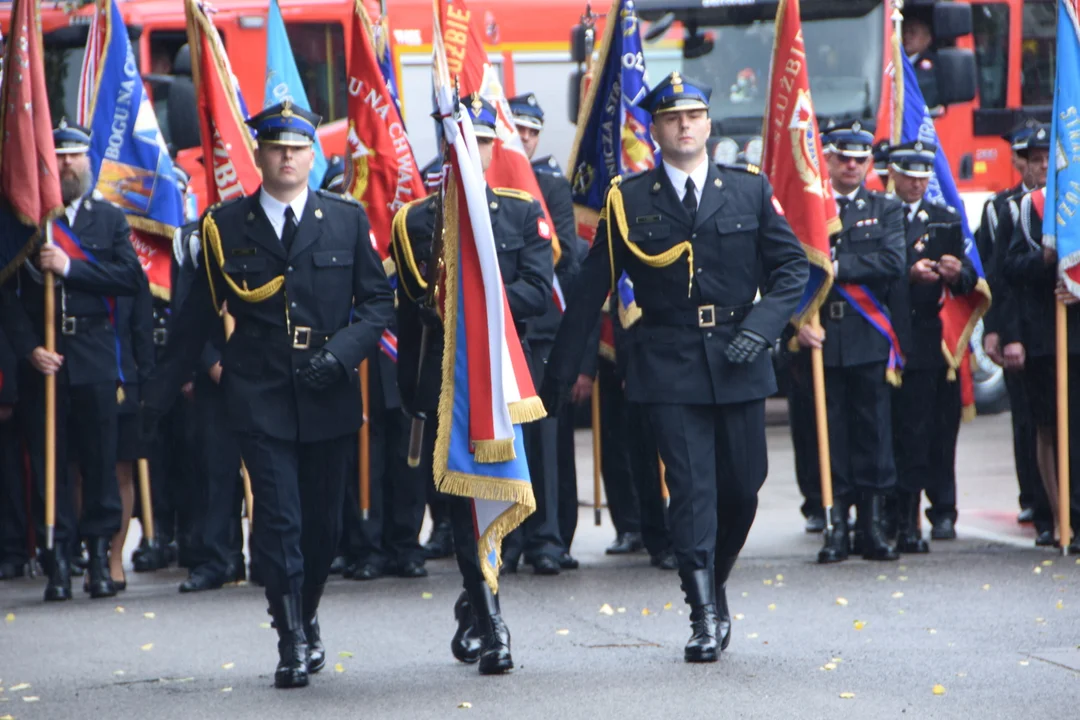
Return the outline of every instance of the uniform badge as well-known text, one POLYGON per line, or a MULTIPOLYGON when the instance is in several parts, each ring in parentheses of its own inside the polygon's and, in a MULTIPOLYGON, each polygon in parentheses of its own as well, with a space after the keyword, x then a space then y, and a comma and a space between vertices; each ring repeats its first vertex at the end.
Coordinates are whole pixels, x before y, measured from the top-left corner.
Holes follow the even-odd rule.
POLYGON ((314 212, 314 215, 316 218, 321 220, 323 216, 323 212, 321 208, 316 208, 314 212))
POLYGON ((784 209, 778 199, 774 195, 771 199, 772 204, 777 214, 781 216, 785 215, 784 209))
POLYGON ((498 207, 498 203, 494 201, 490 202, 489 206, 491 210, 496 210, 498 207))
POLYGON ((928 238, 928 234, 924 234, 918 238, 914 245, 914 249, 919 253, 923 252, 926 246, 926 241, 928 238))
POLYGON ((659 192, 661 188, 661 184, 658 182, 652 186, 652 192, 659 192))
POLYGON ((929 217, 928 213, 924 210, 920 209, 916 215, 918 219, 924 222, 928 221, 929 217))
POLYGON ((255 216, 253 212, 249 212, 246 218, 247 222, 252 222, 255 220, 255 216))
POLYGON ((920 61, 919 66, 920 70, 930 70, 933 66, 932 62, 927 58, 925 58, 920 61))
POLYGON ((714 184, 717 188, 721 188, 723 184, 721 179, 717 178, 715 179, 714 180, 714 184))
POLYGON ((857 209, 861 210, 865 208, 866 204, 865 200, 861 198, 860 198, 858 199, 857 199, 855 204, 857 209))
POLYGON ((92 210, 92 204, 90 200, 86 199, 83 204, 83 208, 88 211, 92 210))
POLYGON ((539 236, 547 240, 551 240, 551 230, 549 224, 542 217, 537 219, 537 231, 539 236))

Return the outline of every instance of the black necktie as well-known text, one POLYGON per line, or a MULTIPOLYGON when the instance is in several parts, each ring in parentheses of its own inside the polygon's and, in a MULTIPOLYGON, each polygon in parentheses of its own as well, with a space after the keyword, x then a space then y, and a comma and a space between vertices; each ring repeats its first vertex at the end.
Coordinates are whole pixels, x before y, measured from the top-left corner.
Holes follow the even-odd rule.
POLYGON ((840 197, 836 199, 839 215, 842 219, 847 207, 850 203, 850 198, 844 197, 840 197))
POLYGON ((695 192, 695 185, 692 178, 688 177, 685 186, 685 192, 682 201, 684 207, 688 213, 692 222, 695 218, 697 209, 697 200, 695 192))
POLYGON ((905 235, 909 230, 912 222, 911 218, 912 218, 911 206, 905 206, 904 225, 905 235))
POLYGON ((281 240, 286 253, 289 253, 296 235, 297 227, 295 220, 295 215, 291 205, 286 208, 284 215, 285 220, 282 232, 281 240))

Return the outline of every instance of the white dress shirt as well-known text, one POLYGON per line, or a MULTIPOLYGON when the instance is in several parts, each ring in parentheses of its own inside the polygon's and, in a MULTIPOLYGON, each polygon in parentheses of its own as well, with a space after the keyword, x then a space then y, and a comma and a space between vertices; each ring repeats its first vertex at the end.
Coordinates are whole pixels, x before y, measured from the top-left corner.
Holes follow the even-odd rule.
POLYGON ((296 223, 300 223, 309 193, 309 189, 305 186, 300 194, 288 204, 282 202, 271 196, 264 188, 260 188, 260 204, 271 224, 279 240, 282 238, 284 228, 286 207, 292 207, 296 223))
POLYGON ((907 219, 909 224, 913 222, 921 204, 921 198, 920 200, 905 206, 907 211, 907 219))
POLYGON ((700 165, 689 174, 671 165, 667 161, 663 161, 663 166, 681 202, 685 194, 686 181, 689 176, 694 182, 696 204, 700 204, 704 185, 707 179, 708 169, 708 159, 706 158, 700 165))

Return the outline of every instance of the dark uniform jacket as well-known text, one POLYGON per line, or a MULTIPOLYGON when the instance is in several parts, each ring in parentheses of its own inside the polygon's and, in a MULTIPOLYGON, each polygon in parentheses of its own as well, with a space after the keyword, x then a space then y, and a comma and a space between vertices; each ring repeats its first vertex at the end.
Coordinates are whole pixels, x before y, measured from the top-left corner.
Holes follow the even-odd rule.
MULTIPOLYGON (((118 378, 118 362, 115 329, 110 321, 106 297, 132 296, 139 290, 144 274, 131 243, 130 228, 123 211, 93 194, 82 200, 72 230, 85 249, 97 262, 72 258, 68 277, 61 279, 55 291, 56 351, 64 357, 64 365, 70 385, 115 382, 118 378)), ((27 359, 35 347, 44 346, 44 289, 38 273, 36 277, 24 264, 17 275, 19 302, 5 304, 5 320, 15 352, 20 359, 27 359)))
POLYGON ((145 274, 140 280, 140 287, 135 296, 118 298, 117 303, 117 329, 121 350, 121 369, 123 373, 124 401, 121 405, 119 411, 124 414, 135 413, 138 407, 141 386, 147 382, 152 375, 155 362, 155 350, 153 342, 153 298, 145 274))
MULTIPOLYGON (((903 204, 894 197, 861 188, 841 215, 843 226, 841 232, 830 238, 837 267, 835 283, 865 285, 888 310, 891 306, 890 297, 905 287, 906 254, 903 225, 903 204)), ((883 335, 842 298, 834 284, 821 311, 821 321, 825 334, 823 353, 826 367, 848 367, 888 360, 890 345, 883 335)))
POLYGON ((363 422, 358 382, 358 363, 374 348, 393 311, 393 294, 371 240, 369 223, 361 205, 330 193, 312 192, 308 196, 291 249, 287 253, 260 205, 261 192, 211 208, 202 222, 202 256, 190 291, 172 320, 167 350, 153 381, 144 392, 145 405, 164 412, 201 353, 213 327, 221 322, 213 300, 224 302, 236 321, 236 331, 222 351, 223 383, 233 428, 238 432, 256 433, 291 441, 318 442, 355 432, 363 422), (311 391, 296 376, 320 347, 328 350, 346 368, 346 378, 321 391, 311 391), (216 225, 221 257, 217 257, 208 218, 216 225), (266 297, 243 296, 262 287, 266 297))
MULTIPOLYGON (((554 230, 559 242, 561 256, 554 272, 565 295, 570 293, 580 270, 580 257, 584 254, 580 246, 586 244, 577 237, 572 198, 569 182, 562 173, 557 163, 550 156, 533 162, 532 167, 546 207, 554 225, 554 230)), ((545 314, 529 322, 529 339, 539 341, 553 342, 563 315, 552 299, 545 314)))
POLYGON ((1011 284, 1005 281, 1002 274, 1004 262, 1012 236, 1014 224, 1011 201, 1023 195, 1025 186, 1021 184, 995 194, 985 204, 979 228, 975 236, 976 243, 993 297, 993 304, 984 317, 984 332, 989 333, 998 333, 1004 336, 1018 337, 1019 329, 1016 325, 1016 310, 1010 299, 1012 291, 1011 284))
MULTIPOLYGON (((939 313, 942 305, 944 285, 941 281, 931 284, 914 284, 909 281, 898 290, 893 308, 904 308, 908 316, 906 328, 901 332, 906 370, 944 368, 946 364, 942 349, 942 325, 939 313), (906 289, 906 297, 901 293, 906 289)), ((924 199, 920 204, 907 230, 905 239, 907 247, 906 274, 917 261, 927 256, 931 250, 929 243, 929 224, 961 224, 960 216, 955 210, 943 205, 931 203, 924 199)), ((975 288, 978 277, 973 265, 965 253, 958 257, 962 264, 962 270, 956 284, 950 287, 951 292, 958 296, 967 294, 975 288)))
MULTIPOLYGON (((417 378, 421 366, 420 341, 423 325, 421 305, 425 302, 426 280, 431 257, 437 195, 432 195, 403 207, 394 221, 393 249, 400 282, 398 313, 399 349, 397 376, 403 405, 411 411, 433 412, 437 408, 442 372, 443 333, 441 327, 431 328, 422 368, 422 376, 417 378)), ((500 270, 513 319, 520 339, 527 352, 525 322, 546 312, 551 301, 553 268, 550 241, 539 235, 538 224, 543 218, 540 204, 525 194, 514 190, 488 188, 487 194, 500 270)))
MULTIPOLYGON (((1012 287, 1019 332, 1018 337, 1002 337, 1002 344, 1022 341, 1027 357, 1054 356, 1056 347, 1056 301, 1054 292, 1058 279, 1058 266, 1056 262, 1048 265, 1044 262, 1042 244, 1042 220, 1032 205, 1032 193, 1028 193, 1019 201, 1019 218, 1014 228, 1003 269, 1004 278, 1012 287)), ((1080 305, 1070 305, 1067 310, 1068 351, 1070 355, 1080 353, 1080 305)))
POLYGON ((751 364, 730 365, 725 356, 726 347, 741 326, 774 343, 791 318, 809 277, 806 256, 773 199, 771 187, 763 176, 742 168, 710 166, 693 223, 663 167, 628 177, 607 192, 609 200, 621 196, 623 212, 601 217, 595 241, 583 266, 578 288, 570 300, 547 369, 554 381, 567 386, 575 380, 588 337, 605 298, 624 269, 632 281, 642 316, 629 335, 626 351, 626 390, 629 401, 645 403, 715 404, 746 402, 767 397, 777 390, 770 354, 764 352, 751 364), (692 248, 692 263, 686 251, 685 242, 692 248), (759 289, 763 298, 753 304, 759 289))

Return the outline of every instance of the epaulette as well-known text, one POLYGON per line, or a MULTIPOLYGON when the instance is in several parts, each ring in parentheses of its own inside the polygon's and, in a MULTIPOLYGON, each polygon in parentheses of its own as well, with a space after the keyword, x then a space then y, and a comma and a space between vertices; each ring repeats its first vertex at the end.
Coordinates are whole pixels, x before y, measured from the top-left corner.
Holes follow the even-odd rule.
POLYGON ((645 175, 650 170, 643 170, 623 175, 619 175, 612 178, 610 185, 613 187, 623 183, 625 183, 645 175))
POLYGON ((492 190, 497 196, 515 198, 530 203, 534 201, 534 198, 528 193, 519 189, 498 187, 500 188, 492 188, 492 190))
POLYGON ((323 189, 320 189, 316 191, 319 196, 328 200, 332 200, 351 205, 360 204, 357 200, 350 195, 338 193, 323 189))
POLYGON ((531 164, 535 172, 557 175, 561 175, 562 171, 557 161, 554 156, 550 156, 535 160, 531 164))
POLYGON ((759 166, 749 163, 733 163, 731 164, 719 164, 719 167, 740 171, 755 175, 761 175, 761 170, 759 166))
POLYGON ((238 196, 224 201, 220 201, 211 206, 205 211, 204 215, 212 213, 235 204, 247 196, 238 196))

